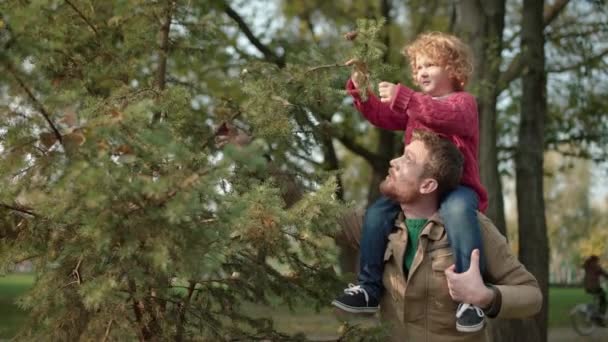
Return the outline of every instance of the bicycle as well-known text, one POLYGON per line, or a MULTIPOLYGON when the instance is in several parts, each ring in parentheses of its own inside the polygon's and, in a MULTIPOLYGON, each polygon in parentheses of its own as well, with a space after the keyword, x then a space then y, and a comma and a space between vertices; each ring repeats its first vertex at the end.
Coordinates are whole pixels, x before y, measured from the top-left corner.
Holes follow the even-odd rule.
POLYGON ((574 306, 570 312, 570 319, 574 329, 580 336, 587 336, 592 334, 596 327, 605 327, 608 320, 608 315, 599 313, 599 295, 592 295, 594 300, 590 303, 581 303, 574 306), (597 320, 602 320, 605 324, 600 325, 597 320))

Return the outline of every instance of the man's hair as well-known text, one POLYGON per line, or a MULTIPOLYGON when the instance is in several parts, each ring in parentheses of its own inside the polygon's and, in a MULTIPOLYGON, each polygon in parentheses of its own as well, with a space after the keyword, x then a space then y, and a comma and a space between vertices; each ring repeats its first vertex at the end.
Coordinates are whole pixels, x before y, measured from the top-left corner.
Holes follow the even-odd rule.
POLYGON ((414 130, 411 141, 419 140, 423 143, 429 152, 428 159, 424 166, 423 177, 428 178, 432 178, 436 180, 438 184, 438 192, 440 196, 456 188, 460 183, 463 171, 464 159, 457 147, 450 141, 439 136, 431 132, 422 130, 414 130))
POLYGON ((463 90, 468 82, 473 70, 472 54, 470 48, 458 38, 452 35, 440 32, 428 32, 420 35, 410 44, 404 47, 402 51, 403 55, 408 57, 414 81, 417 68, 416 57, 421 55, 426 56, 436 63, 445 68, 453 82, 454 90, 463 90))

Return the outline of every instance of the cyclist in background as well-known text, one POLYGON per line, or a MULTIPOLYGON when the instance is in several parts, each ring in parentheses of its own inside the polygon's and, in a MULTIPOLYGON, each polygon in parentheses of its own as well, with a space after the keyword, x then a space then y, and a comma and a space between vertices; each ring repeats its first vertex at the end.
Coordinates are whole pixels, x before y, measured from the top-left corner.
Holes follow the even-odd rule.
POLYGON ((599 309, 596 317, 593 317, 597 323, 602 326, 607 326, 603 319, 606 311, 606 293, 600 285, 600 275, 608 279, 608 274, 600 265, 598 255, 592 255, 586 259, 583 266, 585 272, 584 279, 584 287, 586 292, 598 297, 599 299, 599 309))

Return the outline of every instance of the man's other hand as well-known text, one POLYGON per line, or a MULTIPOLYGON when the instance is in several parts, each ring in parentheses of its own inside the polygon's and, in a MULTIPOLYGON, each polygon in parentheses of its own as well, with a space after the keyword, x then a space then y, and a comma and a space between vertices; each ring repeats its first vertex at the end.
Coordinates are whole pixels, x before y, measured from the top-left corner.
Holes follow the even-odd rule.
POLYGON ((460 303, 468 303, 485 309, 489 307, 494 299, 494 292, 485 285, 482 278, 479 267, 479 250, 475 249, 471 254, 471 260, 469 269, 465 272, 459 274, 455 272, 455 265, 452 265, 445 270, 449 292, 453 300, 460 303))

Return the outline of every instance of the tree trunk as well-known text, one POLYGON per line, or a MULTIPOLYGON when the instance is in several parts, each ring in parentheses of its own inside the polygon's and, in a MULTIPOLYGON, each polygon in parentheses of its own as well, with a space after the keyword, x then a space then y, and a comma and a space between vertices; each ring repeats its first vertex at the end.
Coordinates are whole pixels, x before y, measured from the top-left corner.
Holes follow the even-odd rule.
POLYGON ((474 59, 474 73, 469 87, 477 98, 480 123, 480 140, 479 163, 481 180, 488 192, 489 198, 489 206, 486 213, 492 220, 501 233, 506 236, 506 225, 505 220, 502 187, 498 170, 497 143, 497 117, 496 104, 499 93, 497 85, 499 79, 505 12, 505 0, 464 0, 457 2, 455 23, 456 31, 472 48, 474 59))
POLYGON ((518 145, 515 158, 516 166, 516 188, 518 212, 519 236, 519 258, 536 277, 545 298, 541 312, 535 317, 538 329, 538 338, 533 341, 547 341, 548 273, 548 260, 549 250, 545 214, 543 184, 544 120, 546 113, 546 79, 544 67, 544 36, 543 11, 544 1, 534 0, 523 0, 522 34, 521 45, 523 64, 527 66, 522 77, 522 87, 521 114, 518 145))
MULTIPOLYGON (((493 221, 502 234, 506 236, 506 227, 502 189, 498 168, 497 147, 497 117, 496 102, 500 91, 497 86, 500 75, 501 53, 502 49, 505 12, 505 0, 464 0, 456 3, 455 14, 455 31, 472 47, 474 59, 474 72, 470 88, 477 98, 480 121, 480 143, 479 160, 481 180, 488 192, 489 198, 489 206, 486 213, 493 221)), ((494 341, 501 342, 513 342, 523 340, 537 330, 533 321, 517 320, 497 320, 491 322, 490 326, 494 341)))

